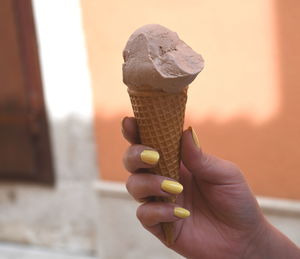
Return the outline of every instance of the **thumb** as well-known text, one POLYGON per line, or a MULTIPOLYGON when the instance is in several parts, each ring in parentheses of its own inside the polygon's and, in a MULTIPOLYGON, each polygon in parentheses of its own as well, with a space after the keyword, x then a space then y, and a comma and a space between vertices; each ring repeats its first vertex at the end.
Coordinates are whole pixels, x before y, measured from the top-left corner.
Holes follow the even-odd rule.
POLYGON ((182 161, 186 168, 193 174, 197 181, 204 181, 208 183, 218 185, 222 185, 238 183, 245 181, 243 176, 240 170, 236 165, 229 161, 218 158, 212 155, 207 154, 203 152, 200 146, 196 133, 190 126, 183 134, 181 142, 181 151, 182 161))

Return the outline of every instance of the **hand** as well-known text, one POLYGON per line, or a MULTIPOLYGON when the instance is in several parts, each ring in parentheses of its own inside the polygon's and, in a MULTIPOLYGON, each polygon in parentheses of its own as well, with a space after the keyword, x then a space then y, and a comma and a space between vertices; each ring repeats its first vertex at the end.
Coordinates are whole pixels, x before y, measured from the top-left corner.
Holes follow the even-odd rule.
POLYGON ((185 189, 177 196, 177 204, 159 202, 148 199, 154 196, 171 197, 175 195, 162 189, 163 180, 172 180, 162 176, 149 174, 146 169, 153 167, 155 161, 146 164, 141 158, 142 151, 154 149, 139 144, 138 130, 135 119, 126 117, 123 121, 123 135, 131 144, 124 156, 124 164, 127 170, 132 173, 127 182, 128 192, 138 201, 147 201, 137 209, 137 217, 145 228, 165 243, 164 236, 160 222, 175 222, 175 243, 169 247, 184 256, 190 258, 275 258, 282 257, 264 257, 268 253, 264 251, 255 251, 260 249, 268 251, 270 239, 275 244, 282 240, 290 246, 291 242, 280 233, 276 232, 265 219, 243 175, 238 167, 232 163, 204 153, 199 146, 196 134, 190 129, 183 132, 181 147, 181 154, 182 162, 180 172, 180 182, 185 189), (174 209, 178 207, 184 208, 191 212, 190 216, 182 220, 188 214, 174 216, 174 209))

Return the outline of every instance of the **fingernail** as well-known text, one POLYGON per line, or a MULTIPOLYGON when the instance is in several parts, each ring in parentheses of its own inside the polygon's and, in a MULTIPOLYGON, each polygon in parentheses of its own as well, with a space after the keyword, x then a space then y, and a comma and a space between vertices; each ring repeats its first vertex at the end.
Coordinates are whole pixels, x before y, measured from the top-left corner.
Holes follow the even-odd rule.
POLYGON ((186 218, 190 216, 190 212, 187 210, 183 208, 179 207, 175 207, 174 210, 174 215, 179 218, 183 218, 182 219, 186 218))
POLYGON ((163 180, 165 181, 162 181, 161 185, 161 189, 171 194, 178 194, 182 192, 183 190, 183 186, 179 183, 175 181, 167 180, 163 180))
POLYGON ((159 153, 157 151, 151 150, 143 150, 145 151, 141 152, 140 156, 142 161, 145 163, 152 165, 154 165, 158 162, 159 158, 159 153))
POLYGON ((192 127, 190 125, 189 130, 191 131, 193 140, 194 140, 195 145, 199 148, 200 148, 200 145, 199 140, 196 133, 192 127))

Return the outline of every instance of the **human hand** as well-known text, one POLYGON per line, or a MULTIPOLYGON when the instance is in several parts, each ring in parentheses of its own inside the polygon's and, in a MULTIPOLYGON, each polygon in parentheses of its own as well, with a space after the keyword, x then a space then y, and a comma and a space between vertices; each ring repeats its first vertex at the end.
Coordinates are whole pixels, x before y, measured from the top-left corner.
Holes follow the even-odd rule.
MULTIPOLYGON (((278 238, 273 238, 276 234, 265 219, 243 175, 238 167, 229 161, 223 160, 203 152, 199 146, 196 134, 192 129, 184 130, 181 145, 181 154, 182 162, 180 172, 180 182, 185 189, 178 195, 176 204, 153 201, 152 197, 172 197, 176 191, 173 187, 173 194, 161 184, 166 180, 172 180, 162 176, 149 174, 146 169, 153 167, 157 161, 158 157, 152 156, 152 160, 145 163, 146 159, 140 156, 144 150, 152 150, 154 149, 139 144, 137 124, 134 118, 124 118, 123 123, 123 135, 131 144, 124 156, 124 164, 127 170, 132 173, 127 182, 128 192, 137 200, 147 201, 137 209, 137 217, 145 228, 165 243, 164 236, 160 222, 174 222, 175 228, 175 243, 169 247, 184 256, 190 258, 267 258, 258 256, 267 253, 254 250, 264 244, 263 250, 269 247, 269 240, 275 243, 283 236, 277 233, 278 238), (192 215, 182 220, 188 213, 174 216, 174 208, 186 208, 192 215), (267 242, 261 239, 266 238, 267 242)), ((181 192, 180 185, 177 185, 177 192, 181 192)))

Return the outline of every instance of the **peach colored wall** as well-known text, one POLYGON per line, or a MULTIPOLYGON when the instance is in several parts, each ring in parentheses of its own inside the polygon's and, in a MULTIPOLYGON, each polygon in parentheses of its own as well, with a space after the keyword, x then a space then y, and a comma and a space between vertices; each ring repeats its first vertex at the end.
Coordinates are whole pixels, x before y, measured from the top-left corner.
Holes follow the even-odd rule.
POLYGON ((299 104, 300 92, 298 87, 300 76, 299 70, 300 64, 299 37, 297 32, 300 24, 300 2, 296 0, 259 0, 245 1, 233 0, 225 1, 207 0, 197 1, 193 0, 181 1, 177 0, 151 1, 127 0, 110 1, 82 0, 82 8, 94 94, 95 126, 101 175, 103 179, 122 181, 126 179, 127 174, 122 167, 121 157, 127 145, 120 135, 120 123, 122 116, 132 114, 129 100, 121 76, 122 50, 128 37, 137 27, 149 23, 159 23, 177 31, 181 38, 203 55, 207 66, 190 88, 187 110, 187 125, 191 124, 197 131, 203 147, 207 151, 233 161, 243 169, 255 193, 261 195, 300 199, 300 149, 298 145, 300 138, 299 104))

